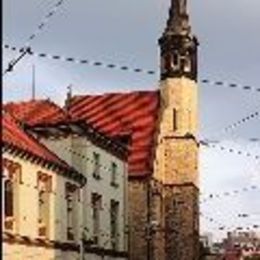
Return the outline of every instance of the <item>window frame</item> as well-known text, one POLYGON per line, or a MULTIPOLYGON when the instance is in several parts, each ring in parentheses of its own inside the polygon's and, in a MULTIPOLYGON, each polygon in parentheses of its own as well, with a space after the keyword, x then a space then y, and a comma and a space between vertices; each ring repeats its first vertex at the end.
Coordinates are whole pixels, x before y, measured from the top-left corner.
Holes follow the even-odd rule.
POLYGON ((66 231, 67 229, 66 235, 66 239, 70 241, 74 241, 76 238, 76 226, 75 226, 77 221, 75 219, 77 212, 77 203, 79 198, 78 193, 78 187, 70 182, 66 182, 65 185, 65 190, 66 210, 67 215, 66 226, 66 231))
POLYGON ((118 180, 118 166, 115 162, 111 162, 111 183, 110 181, 111 186, 115 187, 115 188, 119 186, 119 184, 117 180, 118 180))
POLYGON ((93 153, 93 171, 92 175, 96 180, 100 180, 101 179, 100 170, 101 166, 100 161, 101 158, 100 153, 94 152, 93 153))
POLYGON ((119 237, 119 215, 120 205, 119 201, 112 199, 110 202, 110 232, 111 246, 113 250, 117 250, 118 249, 119 237))
POLYGON ((3 221, 3 229, 4 229, 10 232, 17 232, 19 220, 19 189, 19 185, 22 184, 22 168, 20 164, 9 159, 5 158, 3 158, 2 171, 6 173, 6 175, 2 176, 4 182, 3 189, 4 202, 3 221), (6 197, 5 182, 9 180, 12 184, 12 215, 10 216, 6 216, 6 208, 7 201, 6 197))
POLYGON ((50 225, 51 221, 50 214, 50 209, 52 186, 52 176, 44 172, 38 170, 37 175, 37 181, 38 201, 38 236, 43 237, 49 237, 50 225))
POLYGON ((91 196, 92 213, 93 229, 93 240, 94 244, 99 244, 101 227, 101 221, 100 223, 101 218, 102 202, 102 195, 101 195, 97 193, 92 193, 91 196))

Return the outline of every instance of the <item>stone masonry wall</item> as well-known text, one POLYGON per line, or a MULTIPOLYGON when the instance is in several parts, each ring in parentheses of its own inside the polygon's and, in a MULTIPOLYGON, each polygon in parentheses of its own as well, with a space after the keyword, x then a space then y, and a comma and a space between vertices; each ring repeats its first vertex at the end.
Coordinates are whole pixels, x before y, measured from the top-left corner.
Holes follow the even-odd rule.
POLYGON ((148 187, 148 183, 149 183, 147 179, 140 179, 142 180, 136 179, 138 180, 129 180, 129 213, 129 254, 131 260, 145 260, 147 259, 149 243, 148 243, 146 230, 148 219, 148 192, 149 188, 148 187))

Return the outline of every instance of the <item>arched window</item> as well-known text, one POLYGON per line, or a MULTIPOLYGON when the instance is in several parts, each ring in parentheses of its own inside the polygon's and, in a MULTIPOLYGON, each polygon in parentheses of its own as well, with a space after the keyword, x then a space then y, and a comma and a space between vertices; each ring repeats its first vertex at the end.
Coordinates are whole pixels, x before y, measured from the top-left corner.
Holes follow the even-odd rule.
POLYGON ((173 57, 173 61, 174 67, 177 67, 179 65, 178 54, 177 52, 174 52, 173 57))

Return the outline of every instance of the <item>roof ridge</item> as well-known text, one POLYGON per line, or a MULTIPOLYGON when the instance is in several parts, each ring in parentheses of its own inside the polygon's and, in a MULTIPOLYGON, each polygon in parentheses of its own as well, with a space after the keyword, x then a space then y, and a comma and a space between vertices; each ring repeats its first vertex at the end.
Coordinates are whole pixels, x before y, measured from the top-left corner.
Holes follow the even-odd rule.
POLYGON ((46 99, 33 99, 25 101, 26 100, 18 101, 11 101, 4 104, 3 104, 4 106, 13 105, 23 104, 27 104, 31 102, 41 102, 50 101, 50 99, 48 98, 46 99))
POLYGON ((159 91, 159 89, 155 89, 157 90, 137 90, 131 91, 131 90, 127 92, 108 92, 100 93, 94 94, 96 93, 90 94, 83 94, 73 95, 72 98, 77 98, 91 96, 99 96, 120 94, 125 95, 129 94, 142 93, 155 93, 159 91))

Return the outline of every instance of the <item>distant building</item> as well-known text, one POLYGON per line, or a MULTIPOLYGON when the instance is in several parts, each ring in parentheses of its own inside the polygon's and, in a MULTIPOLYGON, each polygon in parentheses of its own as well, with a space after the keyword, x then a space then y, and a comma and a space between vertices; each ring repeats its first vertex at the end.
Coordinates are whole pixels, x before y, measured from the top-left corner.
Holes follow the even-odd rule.
POLYGON ((225 252, 224 254, 224 258, 231 259, 232 256, 235 259, 243 259, 246 257, 259 256, 260 258, 260 238, 256 233, 252 231, 246 232, 238 231, 240 232, 234 231, 236 232, 229 232, 228 231, 227 236, 228 237, 223 240, 223 248, 225 252))
POLYGON ((208 249, 212 250, 213 244, 213 234, 208 232, 203 233, 200 237, 200 242, 202 243, 205 248, 210 248, 208 249))

